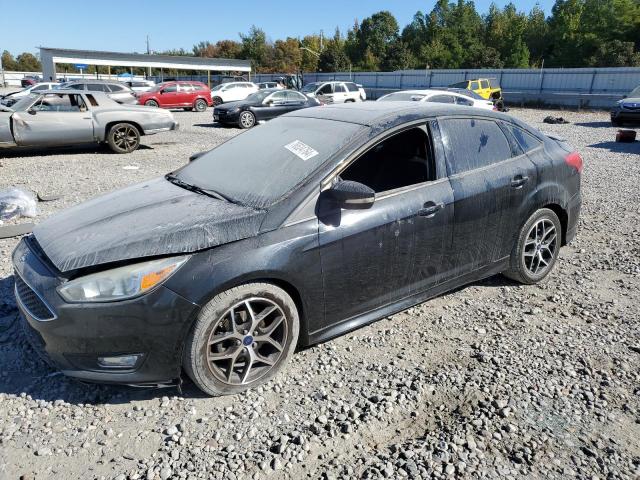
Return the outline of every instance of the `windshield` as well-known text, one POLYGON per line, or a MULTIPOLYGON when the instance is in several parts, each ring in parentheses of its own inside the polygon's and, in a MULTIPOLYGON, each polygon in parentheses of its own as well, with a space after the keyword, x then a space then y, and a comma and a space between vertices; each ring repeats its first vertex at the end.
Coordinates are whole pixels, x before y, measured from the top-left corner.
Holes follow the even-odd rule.
POLYGON ((417 93, 407 92, 398 92, 396 93, 392 93, 380 98, 378 101, 419 101, 423 99, 427 95, 417 93))
POLYGON ((302 92, 309 93, 315 92, 316 89, 322 84, 317 82, 315 83, 311 83, 306 85, 302 88, 302 92))
POLYGON ((222 89, 225 85, 228 85, 226 84, 220 84, 216 86, 211 89, 211 91, 218 91, 222 89))
POLYGON ((40 95, 34 93, 23 97, 19 100, 13 105, 10 107, 15 111, 23 111, 33 103, 40 95))
POLYGON ((639 86, 632 90, 628 96, 628 97, 633 98, 640 98, 640 86, 639 86))
POLYGON ((357 124, 309 118, 281 117, 236 136, 177 171, 174 175, 184 183, 196 186, 204 190, 216 192, 234 202, 258 208, 268 207, 288 194, 307 179, 310 175, 356 135, 363 127, 357 124))
POLYGON ((456 88, 467 89, 468 85, 468 81, 462 81, 464 82, 460 82, 449 85, 450 88, 456 88))

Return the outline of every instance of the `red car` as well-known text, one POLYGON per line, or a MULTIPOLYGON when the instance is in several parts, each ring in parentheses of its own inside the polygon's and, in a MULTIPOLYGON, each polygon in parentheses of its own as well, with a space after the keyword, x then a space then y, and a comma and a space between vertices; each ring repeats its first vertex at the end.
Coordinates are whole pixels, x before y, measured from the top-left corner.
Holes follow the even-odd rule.
POLYGON ((200 112, 205 111, 208 106, 212 106, 211 92, 208 86, 202 82, 192 81, 173 81, 159 84, 149 91, 145 92, 137 93, 138 104, 152 107, 171 108, 182 108, 186 110, 194 110, 200 112))

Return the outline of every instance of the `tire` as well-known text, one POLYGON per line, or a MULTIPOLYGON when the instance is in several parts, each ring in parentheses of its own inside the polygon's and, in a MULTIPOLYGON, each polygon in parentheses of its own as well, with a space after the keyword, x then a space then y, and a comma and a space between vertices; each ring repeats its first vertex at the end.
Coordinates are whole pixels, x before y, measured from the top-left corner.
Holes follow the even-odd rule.
POLYGON ((221 97, 215 96, 217 97, 213 97, 212 100, 213 105, 215 106, 219 105, 223 103, 223 101, 221 97))
POLYGON ((538 283, 544 280, 553 269, 558 257, 562 241, 562 229, 560 221, 556 213, 547 208, 542 208, 533 213, 521 229, 519 233, 511 254, 510 263, 510 268, 504 275, 518 282, 529 285, 538 283))
POLYGON ((505 111, 504 101, 501 99, 496 101, 495 105, 498 111, 502 112, 505 111))
POLYGON ((269 283, 249 283, 222 292, 205 305, 199 314, 186 340, 183 355, 183 368, 194 383, 206 394, 216 396, 236 394, 266 383, 279 373, 293 355, 299 337, 299 317, 295 303, 285 291, 269 283), (251 307, 252 315, 247 307, 247 302, 251 307))
POLYGON ((144 105, 150 107, 158 108, 159 106, 158 102, 154 100, 147 100, 144 105))
POLYGON ((252 128, 256 124, 256 120, 255 116, 252 112, 248 111, 241 112, 238 121, 239 128, 246 129, 252 128))
POLYGON ((355 103, 355 100, 351 99, 346 99, 344 103, 355 103))
POLYGON ((184 107, 183 110, 186 111, 191 111, 194 109, 191 107, 184 107))
POLYGON ((619 127, 623 125, 623 123, 621 121, 612 119, 611 122, 612 126, 617 127, 619 127))
POLYGON ((136 127, 129 123, 118 123, 111 127, 107 135, 107 142, 112 151, 119 154, 131 153, 139 147, 140 143, 140 133, 136 127))
POLYGON ((208 106, 206 101, 202 99, 199 99, 195 101, 193 108, 193 110, 198 112, 202 112, 206 111, 207 107, 208 106))

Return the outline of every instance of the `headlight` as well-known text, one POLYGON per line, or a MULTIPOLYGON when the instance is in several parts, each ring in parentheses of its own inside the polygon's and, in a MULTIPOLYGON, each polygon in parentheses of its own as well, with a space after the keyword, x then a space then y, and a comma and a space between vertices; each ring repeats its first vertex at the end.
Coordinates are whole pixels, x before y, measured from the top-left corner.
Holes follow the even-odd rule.
POLYGON ((73 280, 59 287, 58 292, 67 301, 73 303, 118 301, 135 297, 143 294, 167 279, 182 265, 187 261, 187 256, 165 258, 139 263, 92 274, 73 280))

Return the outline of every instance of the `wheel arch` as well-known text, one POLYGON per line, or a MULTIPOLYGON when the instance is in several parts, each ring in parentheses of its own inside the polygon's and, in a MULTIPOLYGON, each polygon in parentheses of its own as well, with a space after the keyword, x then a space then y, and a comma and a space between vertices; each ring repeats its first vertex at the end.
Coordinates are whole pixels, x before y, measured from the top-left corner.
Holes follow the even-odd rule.
POLYGON ((107 139, 110 129, 115 125, 121 123, 125 123, 130 124, 136 128, 141 136, 145 135, 144 129, 140 125, 140 124, 134 121, 130 120, 116 120, 114 121, 110 121, 105 125, 104 132, 104 139, 107 139))
POLYGON ((551 210, 557 215, 561 225, 561 246, 565 246, 567 243, 567 239, 566 237, 568 225, 568 212, 561 206, 557 203, 548 203, 540 208, 546 208, 551 210))

